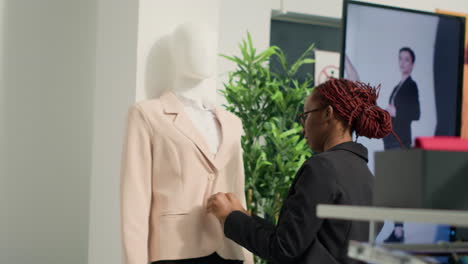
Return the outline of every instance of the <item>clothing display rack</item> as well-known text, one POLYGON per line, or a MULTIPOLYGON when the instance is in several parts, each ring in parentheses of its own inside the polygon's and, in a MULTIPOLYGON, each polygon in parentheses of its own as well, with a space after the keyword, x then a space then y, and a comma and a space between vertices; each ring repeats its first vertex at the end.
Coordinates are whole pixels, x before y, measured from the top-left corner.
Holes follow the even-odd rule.
POLYGON ((408 209, 362 206, 324 205, 321 204, 317 206, 317 216, 321 218, 361 221, 367 221, 370 223, 369 234, 369 242, 365 243, 354 241, 350 241, 348 249, 348 256, 354 259, 371 263, 382 264, 413 264, 438 263, 427 256, 453 256, 456 260, 459 256, 468 255, 468 242, 448 242, 429 244, 393 244, 375 245, 375 222, 382 222, 388 220, 402 222, 406 221, 411 222, 431 223, 462 227, 468 227, 468 211, 444 210, 422 209, 408 209))

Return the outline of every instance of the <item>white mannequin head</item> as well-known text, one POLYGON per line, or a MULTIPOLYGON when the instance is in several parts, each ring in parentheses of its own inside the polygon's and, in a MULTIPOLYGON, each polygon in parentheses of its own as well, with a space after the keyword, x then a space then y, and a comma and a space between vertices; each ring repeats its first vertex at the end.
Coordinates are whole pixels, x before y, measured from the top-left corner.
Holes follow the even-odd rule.
POLYGON ((172 50, 172 54, 179 74, 196 79, 206 79, 214 76, 216 71, 217 55, 217 34, 215 30, 207 24, 197 23, 186 23, 178 26, 173 34, 171 46, 172 50))
POLYGON ((216 95, 216 81, 213 79, 216 77, 217 55, 217 45, 218 39, 217 32, 211 26, 201 23, 185 23, 178 26, 175 30, 171 39, 171 51, 175 64, 175 69, 174 92, 195 100, 214 102, 216 95))

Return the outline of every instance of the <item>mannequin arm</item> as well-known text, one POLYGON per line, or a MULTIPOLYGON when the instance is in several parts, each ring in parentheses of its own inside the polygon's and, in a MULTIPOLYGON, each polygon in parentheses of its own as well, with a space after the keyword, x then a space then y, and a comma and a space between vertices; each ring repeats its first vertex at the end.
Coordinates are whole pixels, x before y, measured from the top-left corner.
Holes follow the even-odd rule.
POLYGON ((152 153, 151 130, 140 108, 136 105, 130 108, 127 121, 127 127, 122 158, 121 179, 121 224, 124 254, 124 264, 143 264, 148 263, 148 254, 149 218, 151 202, 152 188, 152 174, 151 170, 152 158, 152 153))

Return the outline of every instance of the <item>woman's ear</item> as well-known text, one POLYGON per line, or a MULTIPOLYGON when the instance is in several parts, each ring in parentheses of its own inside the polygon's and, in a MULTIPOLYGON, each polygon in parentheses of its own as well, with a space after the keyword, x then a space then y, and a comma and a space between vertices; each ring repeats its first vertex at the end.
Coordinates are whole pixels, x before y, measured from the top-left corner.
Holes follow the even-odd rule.
POLYGON ((325 110, 324 113, 325 111, 325 119, 328 120, 332 119, 332 118, 334 114, 334 110, 332 106, 330 105, 328 105, 325 110))

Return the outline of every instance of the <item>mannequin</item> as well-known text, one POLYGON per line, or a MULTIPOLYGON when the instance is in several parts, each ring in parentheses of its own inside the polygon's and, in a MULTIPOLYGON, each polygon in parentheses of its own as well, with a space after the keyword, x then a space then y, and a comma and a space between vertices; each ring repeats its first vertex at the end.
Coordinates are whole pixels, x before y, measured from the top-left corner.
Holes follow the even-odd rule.
POLYGON ((222 264, 253 263, 253 255, 224 236, 222 227, 214 216, 206 212, 205 207, 208 197, 217 192, 232 192, 238 194, 245 206, 244 181, 244 173, 240 140, 242 129, 242 122, 236 116, 216 106, 216 85, 217 37, 216 31, 204 24, 188 23, 177 27, 172 36, 171 43, 171 53, 176 66, 173 87, 158 98, 135 103, 129 110, 122 162, 121 196, 122 235, 124 250, 124 264, 171 263, 217 263, 222 264))
POLYGON ((171 54, 175 64, 175 72, 173 90, 185 106, 185 110, 195 127, 201 132, 209 146, 211 153, 216 154, 220 141, 221 134, 219 124, 213 112, 216 101, 216 88, 217 38, 217 33, 208 24, 192 23, 188 23, 178 26, 175 30, 171 39, 171 54))
POLYGON ((171 54, 175 64, 174 92, 202 103, 209 104, 214 104, 216 99, 216 82, 217 50, 217 33, 209 25, 192 23, 187 23, 179 26, 175 30, 171 39, 171 54))

